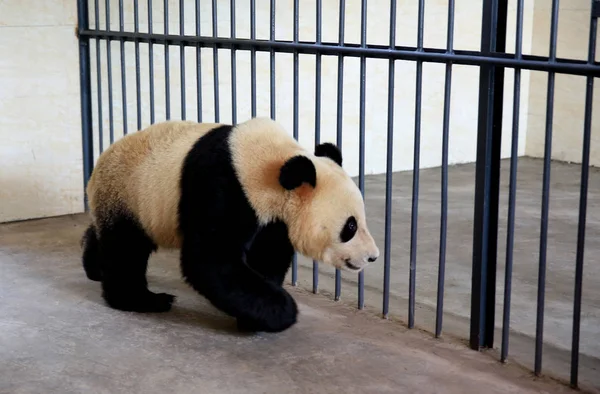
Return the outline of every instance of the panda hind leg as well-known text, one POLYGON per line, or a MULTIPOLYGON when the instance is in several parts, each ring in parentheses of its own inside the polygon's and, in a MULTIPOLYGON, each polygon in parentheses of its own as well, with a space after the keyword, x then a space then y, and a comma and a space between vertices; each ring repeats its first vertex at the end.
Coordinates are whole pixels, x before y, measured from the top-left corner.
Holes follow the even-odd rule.
POLYGON ((100 281, 101 279, 99 241, 93 224, 88 226, 83 235, 81 241, 81 245, 83 250, 82 261, 85 273, 88 279, 94 281, 100 281))
POLYGON ((170 310, 175 298, 173 295, 165 293, 152 293, 147 286, 146 270, 150 254, 156 250, 156 246, 139 225, 133 220, 129 218, 120 218, 112 222, 110 227, 101 231, 99 241, 101 254, 102 287, 104 300, 112 308, 125 311, 142 312, 165 312, 170 310))

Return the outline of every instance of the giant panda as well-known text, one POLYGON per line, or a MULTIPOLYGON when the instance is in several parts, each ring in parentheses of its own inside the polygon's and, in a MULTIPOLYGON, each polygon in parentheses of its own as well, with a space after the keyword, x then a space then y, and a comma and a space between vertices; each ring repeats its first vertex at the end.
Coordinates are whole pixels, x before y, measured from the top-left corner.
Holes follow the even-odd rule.
POLYGON ((328 143, 319 144, 313 152, 307 151, 274 120, 259 117, 234 125, 185 121, 164 121, 125 136, 113 144, 100 155, 86 189, 92 221, 82 237, 84 271, 90 280, 101 281, 103 297, 108 306, 119 310, 141 312, 162 312, 170 310, 175 296, 164 293, 153 293, 148 288, 146 274, 148 257, 159 248, 179 249, 181 273, 185 281, 217 308, 236 319, 240 330, 275 332, 283 331, 296 323, 298 311, 294 299, 282 286, 295 251, 331 266, 357 273, 379 256, 379 250, 367 227, 363 198, 357 186, 342 167, 342 155, 335 145, 328 143))

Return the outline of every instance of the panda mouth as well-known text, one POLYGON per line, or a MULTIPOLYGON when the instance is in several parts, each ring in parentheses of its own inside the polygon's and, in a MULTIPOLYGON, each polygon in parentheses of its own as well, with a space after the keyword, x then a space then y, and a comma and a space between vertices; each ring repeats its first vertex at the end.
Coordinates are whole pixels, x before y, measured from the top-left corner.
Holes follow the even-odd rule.
POLYGON ((360 270, 360 267, 356 266, 351 263, 349 259, 346 259, 345 262, 346 267, 352 270, 356 271, 360 270))

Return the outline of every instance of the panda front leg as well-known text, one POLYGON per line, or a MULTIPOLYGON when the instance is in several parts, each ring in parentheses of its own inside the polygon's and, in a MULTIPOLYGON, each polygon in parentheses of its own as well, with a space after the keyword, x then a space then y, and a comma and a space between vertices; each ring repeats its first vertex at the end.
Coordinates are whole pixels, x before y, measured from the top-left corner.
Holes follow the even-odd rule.
POLYGON ((238 326, 241 330, 248 331, 281 332, 295 324, 297 320, 298 309, 295 301, 289 293, 279 285, 265 279, 244 263, 244 248, 224 244, 223 240, 229 239, 226 234, 221 237, 211 236, 185 237, 181 251, 181 263, 182 273, 186 281, 197 291, 209 300, 214 306, 238 320, 238 326))
POLYGON ((294 253, 294 249, 289 239, 287 226, 282 221, 277 221, 268 224, 261 228, 255 237, 246 255, 246 261, 248 265, 259 273, 268 280, 282 287, 286 275, 291 265, 294 253))
POLYGON ((114 219, 108 228, 101 229, 99 240, 100 269, 102 273, 102 295, 107 304, 112 308, 125 311, 144 312, 165 312, 170 310, 175 297, 166 293, 152 293, 147 286, 146 270, 149 256, 156 248, 154 244, 139 225, 129 218, 114 219))

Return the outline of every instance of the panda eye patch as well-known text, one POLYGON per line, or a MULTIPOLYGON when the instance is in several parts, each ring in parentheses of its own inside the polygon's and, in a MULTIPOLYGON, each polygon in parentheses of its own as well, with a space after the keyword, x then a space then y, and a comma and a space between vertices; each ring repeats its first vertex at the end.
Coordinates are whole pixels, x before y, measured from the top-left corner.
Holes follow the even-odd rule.
POLYGON ((357 222, 355 218, 356 217, 350 216, 347 220, 341 232, 340 237, 342 242, 344 243, 350 241, 354 236, 357 231, 357 222))

